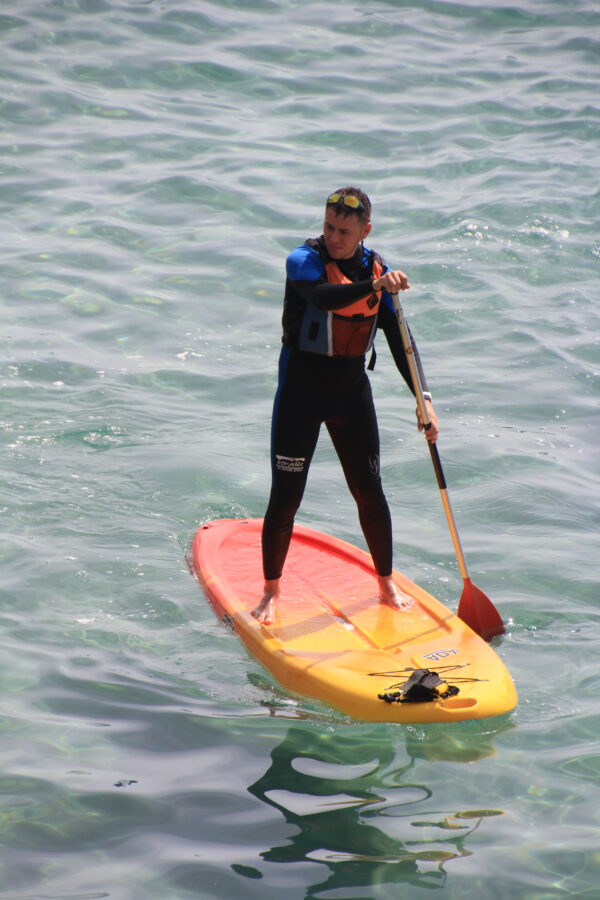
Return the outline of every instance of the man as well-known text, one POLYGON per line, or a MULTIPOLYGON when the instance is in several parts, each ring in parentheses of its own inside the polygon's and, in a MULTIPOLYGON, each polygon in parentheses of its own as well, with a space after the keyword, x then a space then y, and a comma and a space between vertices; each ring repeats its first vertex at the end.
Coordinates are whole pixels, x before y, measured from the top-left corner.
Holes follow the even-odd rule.
MULTIPOLYGON (((264 624, 273 623, 280 594, 280 580, 292 533, 295 514, 301 502, 321 424, 326 425, 358 508, 359 520, 377 572, 380 600, 396 609, 406 609, 410 602, 392 581, 392 538, 391 517, 380 479, 378 427, 365 362, 377 328, 383 330, 398 368, 413 393, 408 364, 390 294, 410 288, 407 277, 401 270, 390 270, 379 255, 362 244, 371 231, 371 202, 361 189, 345 186, 327 197, 323 233, 319 239, 308 239, 288 256, 278 388, 274 403, 271 446, 272 486, 262 532, 264 595, 252 614, 264 624)), ((432 443, 438 439, 438 424, 429 393, 425 392, 431 426, 425 434, 432 443)), ((417 409, 418 430, 423 428, 417 409)), ((370 367, 375 363, 373 350, 370 367)))

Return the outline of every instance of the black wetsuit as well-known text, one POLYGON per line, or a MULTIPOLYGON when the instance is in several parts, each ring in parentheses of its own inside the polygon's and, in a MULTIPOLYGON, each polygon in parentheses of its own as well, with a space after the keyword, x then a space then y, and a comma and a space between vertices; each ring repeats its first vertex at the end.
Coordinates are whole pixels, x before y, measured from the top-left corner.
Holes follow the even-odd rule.
MULTIPOLYGON (((328 284, 323 263, 325 245, 316 248, 305 243, 288 257, 283 320, 283 344, 279 364, 279 381, 273 409, 271 445, 272 483, 268 507, 265 514, 262 538, 264 576, 267 580, 281 577, 292 533, 295 515, 303 495, 321 424, 325 423, 341 463, 348 486, 357 504, 360 523, 378 575, 386 576, 392 572, 392 533, 390 511, 381 485, 379 434, 370 383, 365 368, 365 355, 348 358, 327 356, 300 350, 297 345, 303 312, 309 302, 323 309, 341 309, 371 291, 372 253, 361 246, 351 260, 336 260, 337 265, 353 284, 328 284)), ((390 295, 383 291, 376 326, 384 332, 398 368, 411 389, 410 373, 390 295)))

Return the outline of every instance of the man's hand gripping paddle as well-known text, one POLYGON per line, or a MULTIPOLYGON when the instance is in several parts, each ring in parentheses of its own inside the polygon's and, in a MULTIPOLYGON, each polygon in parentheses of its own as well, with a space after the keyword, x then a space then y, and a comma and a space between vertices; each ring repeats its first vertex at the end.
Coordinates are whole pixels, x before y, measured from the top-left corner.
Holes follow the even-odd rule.
MULTIPOLYGON (((457 614, 468 626, 485 640, 489 641, 495 636, 505 632, 505 627, 499 613, 489 598, 471 582, 468 572, 447 491, 446 483, 436 443, 428 441, 428 445, 460 571, 463 581, 463 590, 459 602, 457 614)), ((425 432, 430 428, 431 424, 425 403, 421 381, 414 353, 410 332, 397 294, 392 294, 394 306, 407 358, 418 407, 425 432)))

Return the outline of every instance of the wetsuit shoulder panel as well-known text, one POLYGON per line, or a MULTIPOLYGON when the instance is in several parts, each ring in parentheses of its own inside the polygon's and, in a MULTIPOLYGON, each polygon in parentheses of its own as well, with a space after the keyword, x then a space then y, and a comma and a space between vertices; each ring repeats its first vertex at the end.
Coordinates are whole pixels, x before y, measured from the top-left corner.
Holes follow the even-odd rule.
POLYGON ((316 281, 324 277, 325 272, 324 265, 318 253, 305 242, 289 254, 286 261, 286 271, 288 278, 292 281, 316 281))

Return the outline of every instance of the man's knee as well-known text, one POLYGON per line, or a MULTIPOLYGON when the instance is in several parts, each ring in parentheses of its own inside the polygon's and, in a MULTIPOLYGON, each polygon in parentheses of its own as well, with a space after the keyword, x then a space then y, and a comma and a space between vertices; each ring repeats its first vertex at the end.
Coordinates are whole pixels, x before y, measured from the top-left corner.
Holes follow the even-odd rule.
POLYGON ((367 512, 372 511, 376 512, 387 508, 387 501, 384 494, 381 479, 378 477, 350 486, 351 491, 359 510, 367 512))

